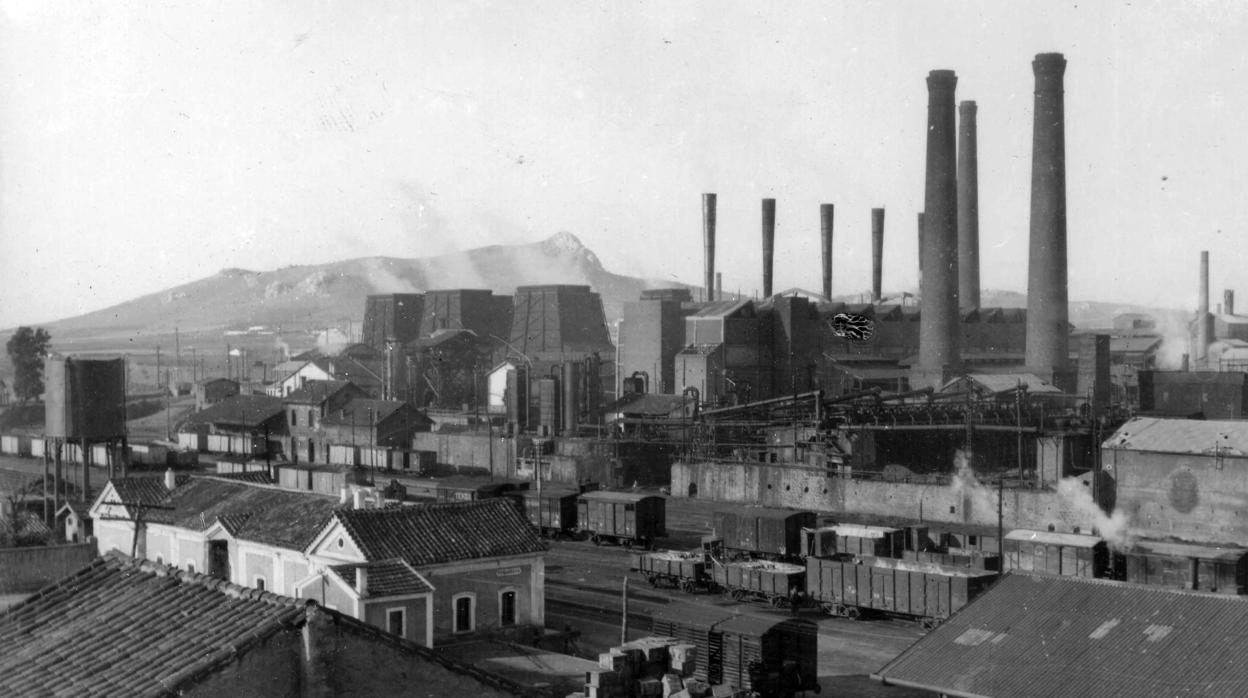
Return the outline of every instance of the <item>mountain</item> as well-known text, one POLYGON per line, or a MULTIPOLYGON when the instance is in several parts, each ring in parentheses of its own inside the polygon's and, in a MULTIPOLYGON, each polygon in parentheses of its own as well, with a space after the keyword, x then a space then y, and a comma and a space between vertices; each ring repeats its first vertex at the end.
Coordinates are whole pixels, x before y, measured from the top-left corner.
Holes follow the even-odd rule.
POLYGON ((368 257, 316 265, 293 266, 271 271, 225 269, 214 275, 95 312, 42 325, 48 329, 57 345, 79 338, 101 339, 172 334, 174 327, 185 333, 238 330, 261 326, 294 330, 347 326, 361 323, 367 294, 408 293, 457 288, 488 289, 502 295, 511 295, 517 286, 556 284, 588 285, 601 295, 608 320, 621 316, 623 303, 637 299, 643 289, 670 283, 618 275, 605 270, 596 255, 571 233, 561 232, 545 240, 530 244, 490 246, 428 258, 411 259, 368 257))

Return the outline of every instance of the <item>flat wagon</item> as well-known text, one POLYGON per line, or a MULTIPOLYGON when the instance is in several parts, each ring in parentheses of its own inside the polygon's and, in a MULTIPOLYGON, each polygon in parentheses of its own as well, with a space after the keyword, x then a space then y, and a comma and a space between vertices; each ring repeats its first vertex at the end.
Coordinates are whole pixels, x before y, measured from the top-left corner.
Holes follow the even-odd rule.
POLYGON ((708 607, 676 605, 655 612, 651 621, 651 631, 656 635, 672 637, 695 646, 695 676, 713 686, 732 686, 767 698, 789 696, 801 691, 819 692, 817 658, 818 641, 817 626, 812 621, 796 618, 779 618, 740 614, 708 607))
POLYGON ((650 546, 656 538, 665 537, 665 499, 657 495, 625 492, 593 491, 581 494, 577 501, 577 520, 580 530, 596 544, 607 542, 628 545, 650 546))
POLYGON ((828 614, 857 619, 865 615, 880 614, 920 620, 925 627, 932 627, 973 600, 997 579, 996 573, 885 558, 827 559, 807 558, 806 573, 806 594, 828 614))

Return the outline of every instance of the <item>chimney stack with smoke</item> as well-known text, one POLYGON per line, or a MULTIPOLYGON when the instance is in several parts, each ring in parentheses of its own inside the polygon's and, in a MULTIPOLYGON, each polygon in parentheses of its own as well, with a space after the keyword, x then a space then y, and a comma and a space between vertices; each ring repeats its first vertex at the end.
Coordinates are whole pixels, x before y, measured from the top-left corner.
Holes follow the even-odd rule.
POLYGON ((822 251, 822 294, 830 301, 832 297, 832 253, 834 210, 834 204, 820 204, 822 251))
POLYGON ((872 259, 873 263, 872 270, 872 300, 875 304, 882 300, 882 262, 885 210, 881 208, 872 208, 872 259))
POLYGON ((1068 312, 1064 124, 1064 94, 1063 79, 1066 62, 1060 53, 1037 54, 1033 62, 1035 80, 1030 221, 1028 302, 1025 363, 1029 370, 1057 383, 1057 375, 1068 367, 1068 312))
POLYGON ((704 261, 705 269, 705 300, 709 302, 714 300, 715 262, 716 199, 716 193, 703 193, 703 200, 704 241, 705 257, 704 261))
POLYGON ((763 262, 763 298, 769 298, 773 293, 773 271, 775 224, 775 199, 765 198, 762 202, 762 240, 763 262))
POLYGON ((957 79, 952 70, 932 70, 927 79, 929 93, 923 238, 921 252, 924 272, 921 279, 921 302, 919 352, 919 364, 910 384, 913 388, 940 387, 947 377, 947 371, 960 365, 960 316, 958 310, 958 288, 955 91, 957 79))
POLYGON ((978 207, 977 162, 977 107, 975 101, 962 101, 959 106, 959 133, 957 170, 958 194, 958 231, 959 301, 962 308, 978 308, 980 304, 978 207))

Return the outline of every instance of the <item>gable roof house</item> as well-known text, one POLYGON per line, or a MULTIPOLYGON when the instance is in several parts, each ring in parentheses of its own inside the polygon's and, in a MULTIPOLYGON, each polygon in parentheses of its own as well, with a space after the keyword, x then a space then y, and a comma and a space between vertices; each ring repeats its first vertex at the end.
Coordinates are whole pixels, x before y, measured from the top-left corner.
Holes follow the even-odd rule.
POLYGON ((341 409, 352 400, 365 396, 364 391, 348 381, 336 380, 311 380, 282 398, 286 411, 287 428, 289 435, 286 451, 294 462, 302 460, 312 463, 329 461, 328 445, 321 422, 326 415, 341 409))
MULTIPOLYGON (((312 564, 338 575, 345 564, 367 569, 365 585, 370 585, 383 573, 377 565, 387 565, 391 574, 405 575, 398 562, 426 577, 434 586, 432 615, 435 644, 478 633, 516 633, 527 627, 544 627, 544 546, 515 504, 505 497, 480 500, 378 509, 337 509, 307 549, 312 564)), ((300 586, 299 594, 331 603, 331 597, 317 595, 331 583, 326 572, 300 586)))
POLYGON ((227 398, 189 416, 179 430, 178 441, 180 447, 193 450, 206 450, 214 452, 259 456, 279 450, 282 446, 281 439, 287 432, 283 405, 280 399, 265 395, 240 394, 227 398))
POLYGON ((339 409, 327 411, 322 422, 325 441, 330 445, 349 446, 354 451, 357 447, 360 451, 359 465, 370 466, 385 466, 389 464, 378 450, 411 448, 414 433, 431 431, 433 420, 409 403, 390 400, 354 399, 339 409))
POLYGON ((203 574, 193 573, 113 553, 45 588, 38 594, 0 614, 0 694, 28 696, 132 696, 137 697, 241 695, 266 697, 346 695, 393 696, 421 695, 536 696, 536 691, 441 655, 312 602, 249 589, 203 574))

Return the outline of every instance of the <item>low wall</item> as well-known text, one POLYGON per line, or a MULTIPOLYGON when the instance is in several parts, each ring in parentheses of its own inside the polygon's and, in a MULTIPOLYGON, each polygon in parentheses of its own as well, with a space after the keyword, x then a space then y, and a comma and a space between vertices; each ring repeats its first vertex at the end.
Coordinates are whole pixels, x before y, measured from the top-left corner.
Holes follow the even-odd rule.
MULTIPOLYGON (((918 521, 996 526, 998 522, 997 490, 984 487, 959 489, 951 485, 896 483, 829 476, 824 469, 791 465, 744 463, 676 463, 671 468, 672 496, 736 502, 846 514, 901 517, 918 521)), ((1004 490, 1002 517, 1006 528, 1028 528, 1069 532, 1077 527, 1085 533, 1092 529, 1095 515, 1064 499, 1053 489, 1009 489, 1004 490)))
POLYGON ((17 593, 32 592, 85 566, 97 556, 96 543, 93 539, 86 543, 52 546, 37 546, 0 549, 0 593, 17 593))

